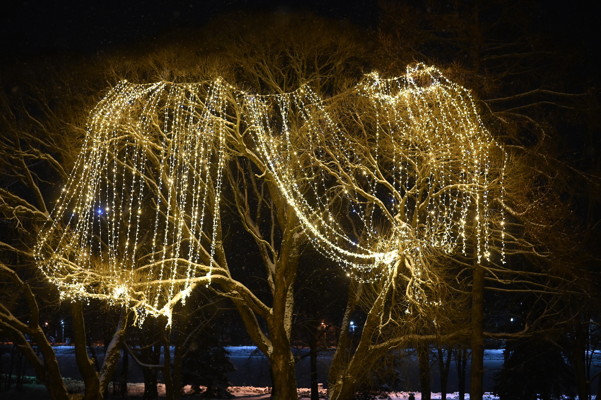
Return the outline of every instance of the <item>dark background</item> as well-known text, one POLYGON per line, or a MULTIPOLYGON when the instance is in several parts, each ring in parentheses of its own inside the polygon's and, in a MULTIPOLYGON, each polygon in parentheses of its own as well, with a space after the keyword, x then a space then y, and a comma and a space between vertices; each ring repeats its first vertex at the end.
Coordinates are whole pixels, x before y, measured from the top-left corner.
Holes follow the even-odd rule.
MULTIPOLYGON (((78 1, 32 1, 23 0, 5 2, 0 11, 0 38, 5 62, 18 55, 59 52, 97 52, 111 47, 154 38, 171 29, 201 26, 219 13, 237 10, 285 12, 311 11, 319 15, 337 19, 345 19, 362 26, 372 27, 376 25, 379 17, 378 1, 362 0, 318 0, 296 1, 252 0, 216 0, 78 1)), ((596 61, 600 40, 599 18, 601 18, 601 6, 596 2, 574 1, 521 1, 511 0, 506 2, 507 7, 528 7, 532 15, 529 28, 534 32, 546 35, 560 47, 569 44, 590 49, 591 62, 596 61)), ((471 4, 472 2, 443 0, 439 1, 404 1, 427 10, 430 3, 438 5, 447 3, 451 6, 459 3, 471 4)))

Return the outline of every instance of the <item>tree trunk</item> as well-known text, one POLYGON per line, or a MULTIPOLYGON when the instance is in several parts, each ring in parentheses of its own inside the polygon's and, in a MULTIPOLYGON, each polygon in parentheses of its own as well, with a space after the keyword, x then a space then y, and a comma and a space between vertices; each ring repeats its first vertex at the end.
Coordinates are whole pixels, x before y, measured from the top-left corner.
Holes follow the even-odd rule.
POLYGON ((349 334, 349 327, 351 315, 354 310, 361 295, 363 288, 362 284, 357 284, 357 286, 350 284, 348 290, 348 298, 347 302, 341 323, 337 346, 331 363, 328 375, 328 394, 331 398, 333 389, 337 384, 339 377, 343 375, 343 371, 348 361, 348 356, 351 351, 351 338, 349 334))
POLYGON ((446 400, 447 395, 447 391, 448 379, 450 367, 451 357, 452 351, 450 345, 447 350, 447 356, 445 360, 444 348, 438 347, 438 361, 440 378, 441 394, 441 400, 446 400))
POLYGON ((481 265, 475 264, 473 271, 472 295, 471 326, 471 348, 472 352, 471 356, 470 379, 470 400, 482 400, 483 392, 483 356, 484 350, 483 327, 484 301, 484 270, 481 265))
POLYGON ((375 351, 368 346, 363 346, 359 345, 352 357, 346 368, 342 370, 340 374, 335 381, 328 381, 328 395, 330 400, 349 400, 354 399, 360 384, 363 383, 365 378, 370 376, 370 372, 376 362, 384 357, 387 352, 375 351))
POLYGON ((117 391, 117 395, 122 397, 126 397, 128 393, 128 389, 127 385, 128 379, 129 355, 127 351, 121 349, 122 361, 121 368, 121 372, 119 375, 119 390, 117 391))
MULTIPOLYGON (((310 362, 310 371, 311 393, 311 400, 318 400, 319 398, 318 386, 317 371, 317 354, 318 338, 317 336, 319 331, 312 331, 309 336, 310 362)), ((313 326, 313 324, 310 325, 313 326)))
POLYGON ((291 287, 284 283, 276 284, 275 294, 281 293, 281 298, 274 297, 273 316, 269 332, 271 335, 272 350, 270 360, 272 383, 272 394, 271 398, 275 400, 297 399, 297 390, 295 368, 295 361, 290 348, 290 341, 289 318, 292 314, 293 301, 292 296, 291 287))
MULTIPOLYGON (((11 388, 12 380, 12 374, 15 367, 16 362, 15 361, 16 357, 22 353, 18 351, 16 344, 11 349, 10 356, 10 360, 9 367, 8 371, 5 376, 6 382, 6 390, 9 390, 11 388)), ((17 365, 17 369, 18 371, 18 367, 17 365)), ((0 387, 1 391, 2 387, 0 387)))
POLYGON ((458 348, 456 352, 456 362, 458 381, 458 388, 459 400, 465 400, 466 386, 466 372, 467 354, 467 350, 462 348, 458 348))
MULTIPOLYGON (((146 366, 142 366, 144 381, 144 389, 143 400, 154 400, 158 399, 157 376, 157 372, 155 368, 146 366)), ((159 365, 160 357, 160 345, 153 345, 142 348, 140 353, 144 362, 150 365, 159 365)))
POLYGON ((285 352, 283 349, 275 349, 279 346, 274 346, 274 352, 270 360, 271 366, 272 390, 271 399, 276 400, 281 400, 296 399, 297 397, 296 379, 295 372, 295 364, 293 356, 288 347, 285 352))
POLYGON ((331 365, 328 384, 330 400, 345 400, 352 399, 358 386, 369 373, 371 365, 387 353, 374 350, 371 346, 372 338, 379 326, 379 319, 385 303, 391 289, 391 285, 384 287, 372 305, 365 319, 356 348, 348 361, 348 355, 352 350, 348 334, 350 314, 355 307, 361 295, 361 285, 359 285, 355 293, 352 293, 353 287, 351 284, 347 307, 344 314, 339 343, 331 365))
POLYGON ((144 387, 143 400, 154 400, 158 399, 158 394, 156 372, 154 369, 146 367, 142 367, 143 374, 144 380, 144 387))
POLYGON ((26 358, 31 362, 35 369, 37 376, 45 385, 52 400, 69 400, 68 392, 61 375, 56 356, 42 329, 38 326, 30 331, 33 341, 38 343, 38 349, 42 355, 42 361, 38 358, 28 342, 20 334, 18 339, 23 338, 23 341, 19 340, 18 348, 23 351, 26 358))
POLYGON ((343 379, 333 384, 328 383, 328 394, 330 395, 329 400, 348 400, 353 399, 355 395, 357 390, 356 383, 347 379, 343 379))
POLYGON ((112 378, 119 360, 124 339, 128 324, 128 319, 129 317, 127 313, 123 312, 111 340, 106 348, 105 357, 99 373, 99 380, 102 397, 105 397, 108 389, 108 383, 112 378))
MULTIPOLYGON (((290 343, 294 305, 294 286, 300 253, 297 236, 294 232, 298 222, 295 218, 287 216, 285 232, 273 276, 273 305, 271 317, 268 322, 272 348, 270 359, 272 382, 273 386, 271 398, 275 400, 288 400, 297 398, 297 387, 294 358, 290 348, 290 343)), ((285 208, 278 207, 279 211, 285 208)), ((289 212, 293 210, 287 208, 289 212)))
MULTIPOLYGON (((45 335, 41 328, 38 327, 32 335, 34 341, 38 343, 38 348, 42 355, 43 359, 42 373, 38 375, 44 383, 47 388, 52 400, 66 400, 69 398, 67 389, 63 381, 56 356, 50 344, 46 339, 45 335)), ((27 356, 28 352, 27 350, 25 354, 27 356)), ((33 355, 33 350, 30 351, 33 355)))
POLYGON ((341 370, 336 378, 336 380, 328 382, 328 394, 330 400, 347 400, 354 399, 360 382, 359 377, 365 375, 366 370, 370 370, 370 365, 366 365, 365 360, 370 360, 365 355, 364 351, 367 350, 367 346, 359 346, 345 368, 341 370))
POLYGON ((105 351, 105 357, 100 372, 97 371, 94 361, 88 356, 87 349, 87 343, 84 318, 82 305, 78 301, 71 304, 71 311, 73 322, 74 345, 75 347, 76 361, 85 386, 84 400, 100 400, 104 398, 108 389, 108 384, 118 363, 120 357, 122 341, 124 337, 127 324, 127 315, 123 314, 120 319, 114 334, 105 351))
POLYGON ((181 341, 175 345, 174 354, 173 366, 172 371, 172 377, 174 390, 181 394, 182 382, 183 384, 182 368, 182 364, 184 353, 184 347, 181 341))
POLYGON ((427 343, 423 343, 419 342, 417 346, 419 369, 420 382, 421 400, 431 400, 431 388, 430 375, 429 352, 429 347, 427 343))
POLYGON ((93 361, 88 357, 86 341, 86 336, 82 305, 78 302, 71 303, 71 310, 75 351, 76 361, 78 368, 83 380, 85 388, 84 397, 85 400, 97 400, 101 399, 99 378, 93 361))
POLYGON ((585 327, 586 325, 578 318, 574 320, 574 325, 575 335, 572 350, 574 367, 575 371, 574 370, 577 386, 577 392, 579 399, 589 399, 589 384, 587 375, 586 360, 585 352, 587 351, 587 333, 585 327))
POLYGON ((171 356, 168 335, 165 335, 164 339, 163 350, 164 364, 163 373, 163 377, 165 385, 166 397, 167 400, 176 400, 178 391, 174 386, 174 382, 172 373, 171 362, 171 356))
POLYGON ((23 389, 24 378, 25 374, 25 364, 23 356, 23 354, 19 352, 17 356, 16 371, 16 388, 19 390, 23 389))
POLYGON ((9 336, 34 368, 37 376, 45 385, 52 400, 67 400, 69 396, 61 374, 57 359, 53 349, 40 325, 39 312, 37 301, 29 285, 23 281, 13 270, 0 263, 0 270, 16 285, 17 289, 21 289, 29 311, 29 322, 24 324, 5 309, 0 314, 0 321, 5 329, 4 332, 9 336), (37 353, 33 348, 31 343, 37 343, 37 353), (31 336, 31 341, 25 336, 31 336))

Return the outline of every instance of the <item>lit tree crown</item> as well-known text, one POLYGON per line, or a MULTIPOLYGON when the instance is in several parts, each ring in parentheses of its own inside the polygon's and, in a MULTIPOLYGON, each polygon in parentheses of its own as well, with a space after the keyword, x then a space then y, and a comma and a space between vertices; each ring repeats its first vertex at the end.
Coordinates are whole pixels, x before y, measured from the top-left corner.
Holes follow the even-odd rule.
POLYGON ((214 258, 220 227, 219 211, 223 172, 228 156, 228 143, 235 140, 258 157, 266 172, 296 214, 309 238, 321 252, 343 265, 352 276, 365 280, 407 268, 417 278, 427 269, 423 255, 433 252, 451 253, 472 247, 479 262, 491 258, 491 198, 503 196, 504 153, 482 124, 469 92, 445 78, 436 68, 418 65, 399 78, 383 79, 372 73, 349 91, 324 100, 307 85, 289 93, 264 96, 246 93, 220 80, 195 84, 133 84, 125 81, 113 88, 91 113, 87 133, 79 159, 39 239, 36 256, 42 272, 59 287, 64 297, 104 299, 130 307, 140 315, 170 315, 175 303, 186 298, 198 282, 210 282, 217 265, 214 258), (231 130, 240 128, 227 113, 234 108, 239 111, 247 131, 243 142, 231 130))

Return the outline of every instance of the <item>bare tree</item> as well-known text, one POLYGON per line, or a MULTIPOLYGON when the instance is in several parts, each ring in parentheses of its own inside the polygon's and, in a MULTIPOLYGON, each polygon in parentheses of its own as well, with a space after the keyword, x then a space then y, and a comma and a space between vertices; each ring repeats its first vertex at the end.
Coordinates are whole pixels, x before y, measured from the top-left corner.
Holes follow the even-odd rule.
MULTIPOLYGON (((50 83, 25 82, 21 79, 13 80, 13 93, 6 93, 2 98, 2 126, 3 134, 0 150, 2 154, 2 187, 0 191, 0 211, 6 227, 0 238, 0 250, 3 258, 2 275, 17 290, 18 296, 2 297, 0 328, 5 335, 16 343, 26 356, 47 388, 53 399, 67 399, 69 395, 63 382, 54 351, 44 331, 40 315, 40 308, 58 304, 59 300, 56 292, 41 280, 34 265, 34 245, 37 233, 48 216, 58 186, 66 180, 70 166, 78 151, 78 138, 82 133, 80 124, 84 119, 80 108, 97 101, 92 94, 72 96, 73 82, 67 78, 69 67, 65 63, 65 71, 57 71, 50 83)), ((127 320, 125 315, 115 331, 99 373, 87 353, 86 333, 81 305, 73 304, 72 309, 74 341, 78 365, 86 384, 85 399, 98 399, 104 397, 108 383, 119 357, 119 344, 123 337, 127 320)), ((8 295, 11 291, 2 291, 8 295)))
MULTIPOLYGON (((412 69, 403 78, 387 79, 374 74, 359 80, 371 63, 397 73, 394 63, 384 63, 368 54, 371 49, 351 30, 336 31, 325 21, 262 19, 255 23, 268 27, 261 33, 252 32, 255 26, 220 27, 240 22, 231 16, 206 29, 216 41, 202 40, 207 46, 158 50, 128 65, 115 61, 112 67, 116 76, 154 84, 119 83, 97 106, 88 125, 90 133, 72 179, 61 199, 53 220, 43 231, 37 255, 45 273, 68 298, 97 297, 136 310, 139 324, 146 313, 171 318, 174 305, 189 296, 195 286, 210 283, 215 292, 232 300, 253 340, 271 361, 274 399, 289 399, 296 396, 294 359, 290 350, 295 286, 302 248, 311 241, 326 255, 341 263, 353 278, 338 347, 330 375, 331 399, 350 398, 369 367, 391 349, 468 335, 455 322, 448 308, 465 309, 471 283, 473 383, 483 374, 475 361, 482 359, 483 337, 482 318, 484 281, 521 282, 523 274, 509 280, 503 275, 517 273, 503 261, 515 253, 541 253, 532 240, 536 224, 522 225, 531 204, 520 197, 525 181, 519 157, 511 152, 507 170, 505 153, 483 126, 469 93, 426 66, 412 69), (255 291, 241 272, 244 261, 230 258, 232 242, 228 218, 236 219, 255 243, 264 271, 265 290, 255 291), (358 309, 366 315, 357 345, 349 345, 350 314, 358 309), (204 61, 187 65, 180 60, 197 60, 199 50, 204 61), (227 198, 229 214, 220 208, 220 201, 227 198), (191 135, 191 125, 205 135, 191 135)), ((9 190, 2 195, 14 203, 8 214, 23 207, 9 190)), ((55 160, 57 167, 74 163, 72 154, 67 162, 55 160)), ((49 207, 44 206, 38 221, 45 220, 49 207)), ((18 168, 22 181, 32 178, 18 168)), ((44 200, 45 190, 37 190, 37 198, 44 200)), ((546 291, 549 282, 540 282, 538 288, 546 291)), ((483 389, 473 386, 475 397, 483 389)))

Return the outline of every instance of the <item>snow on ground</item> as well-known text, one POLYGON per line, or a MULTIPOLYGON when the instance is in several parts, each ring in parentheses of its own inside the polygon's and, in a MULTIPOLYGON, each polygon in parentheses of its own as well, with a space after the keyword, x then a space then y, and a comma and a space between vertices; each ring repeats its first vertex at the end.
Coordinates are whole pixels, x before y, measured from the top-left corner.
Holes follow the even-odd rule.
MULTIPOLYGON (((32 377, 22 390, 17 390, 13 389, 6 391, 0 391, 0 398, 9 400, 45 400, 50 398, 44 386, 38 383, 32 383, 36 380, 32 377)), ((235 399, 254 400, 262 400, 270 398, 271 388, 267 387, 243 386, 231 386, 229 391, 235 399)), ((392 392, 390 393, 383 393, 374 398, 384 400, 408 400, 410 395, 413 393, 416 400, 421 400, 421 394, 410 392, 392 392)), ((144 383, 128 383, 128 397, 134 399, 143 397, 144 389, 144 383)), ((84 386, 82 381, 70 379, 64 379, 70 393, 83 393, 84 386)), ((310 400, 310 389, 306 388, 298 388, 298 400, 310 400)), ((160 398, 165 396, 165 388, 164 384, 158 384, 158 390, 160 398)), ((448 400, 455 400, 459 399, 459 393, 450 393, 446 395, 448 400)), ((498 397, 486 393, 483 400, 498 400, 498 397)), ((327 394, 326 390, 320 387, 320 399, 327 399, 327 394)), ((184 395, 192 395, 190 385, 184 387, 184 395)), ((432 393, 432 399, 440 399, 440 393, 432 393)), ((466 395, 466 399, 469 399, 469 395, 466 395)), ((196 397, 190 396, 191 400, 196 397)))
MULTIPOLYGON (((271 387, 239 386, 232 386, 227 390, 236 398, 252 400, 266 399, 270 399, 271 387)), ((398 392, 382 393, 374 398, 385 400, 408 400, 410 395, 413 394, 416 400, 421 400, 421 393, 405 392, 398 392)), ((128 394, 131 396, 142 397, 144 389, 143 384, 139 383, 128 383, 128 394)), ((310 388, 298 388, 298 400, 310 400, 310 388)), ((459 399, 459 393, 447 393, 447 400, 455 400, 459 399)), ((483 399, 486 400, 498 400, 499 398, 489 393, 485 393, 483 399)), ((319 387, 320 399, 327 399, 327 390, 319 387)), ((165 396, 165 389, 163 384, 159 384, 159 396, 165 396)), ((191 389, 189 385, 184 387, 184 394, 191 394, 191 389)), ((433 400, 442 398, 440 393, 432 393, 433 400)), ((464 397, 469 400, 469 393, 464 397)))
MULTIPOLYGON (((0 392, 0 399, 13 400, 46 400, 50 398, 44 386, 36 383, 27 383, 23 390, 17 391, 14 389, 7 391, 0 392)), ((234 399, 255 400, 264 400, 270 398, 270 387, 234 386, 229 388, 230 393, 235 396, 234 399)), ((396 392, 384 393, 375 398, 382 400, 408 400, 410 395, 413 394, 416 400, 421 400, 421 393, 407 392, 396 392)), ((143 383, 128 383, 128 398, 133 399, 142 398, 144 389, 143 383)), ((67 379, 66 382, 69 391, 73 393, 83 393, 83 382, 76 380, 67 379)), ((310 400, 310 389, 304 388, 298 389, 298 400, 310 400)), ((447 394, 447 400, 458 400, 460 395, 456 392, 447 394)), ((485 393, 483 399, 486 400, 499 400, 498 397, 490 393, 485 393)), ((160 398, 165 396, 165 388, 163 384, 158 384, 160 398)), ((326 399, 326 390, 320 388, 320 399, 326 399)), ((440 399, 440 393, 432 393, 432 400, 440 399)), ((184 388, 184 394, 190 395, 192 394, 189 386, 184 388)), ((193 399, 198 398, 198 396, 191 396, 187 398, 193 399)), ((469 393, 464 397, 469 400, 469 393)))

